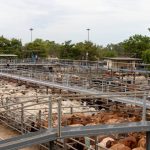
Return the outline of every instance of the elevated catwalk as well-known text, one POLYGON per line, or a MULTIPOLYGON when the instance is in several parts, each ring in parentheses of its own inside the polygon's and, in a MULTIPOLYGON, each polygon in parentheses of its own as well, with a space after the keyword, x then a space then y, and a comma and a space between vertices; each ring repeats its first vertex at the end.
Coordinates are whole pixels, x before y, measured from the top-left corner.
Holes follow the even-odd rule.
MULTIPOLYGON (((31 133, 24 135, 19 136, 9 139, 1 141, 0 142, 0 150, 10 150, 26 147, 35 144, 39 144, 45 142, 53 141, 60 138, 83 137, 81 136, 91 136, 105 134, 121 133, 136 132, 142 132, 144 131, 148 133, 149 135, 150 128, 150 122, 139 122, 137 123, 128 123, 113 125, 98 125, 94 126, 78 127, 70 127, 62 128, 60 137, 59 135, 58 137, 57 130, 58 129, 49 129, 41 131, 35 132, 36 133, 31 133)), ((148 147, 150 143, 150 139, 147 139, 147 147, 148 147)))
MULTIPOLYGON (((86 89, 82 87, 76 86, 72 86, 60 84, 53 82, 44 81, 33 78, 28 77, 24 77, 17 75, 5 73, 3 73, 1 71, 0 76, 14 79, 22 81, 29 83, 31 83, 47 87, 56 88, 66 90, 73 92, 84 94, 89 94, 94 95, 92 94, 100 95, 104 95, 104 94, 108 97, 109 97, 109 100, 110 100, 123 103, 136 105, 139 106, 143 106, 143 101, 144 103, 143 99, 135 97, 136 98, 128 97, 129 96, 125 97, 120 96, 115 97, 112 95, 110 95, 110 98, 109 95, 109 93, 104 93, 100 91, 88 89, 86 89)), ((147 108, 150 108, 150 101, 147 100, 145 105, 146 105, 147 108)))

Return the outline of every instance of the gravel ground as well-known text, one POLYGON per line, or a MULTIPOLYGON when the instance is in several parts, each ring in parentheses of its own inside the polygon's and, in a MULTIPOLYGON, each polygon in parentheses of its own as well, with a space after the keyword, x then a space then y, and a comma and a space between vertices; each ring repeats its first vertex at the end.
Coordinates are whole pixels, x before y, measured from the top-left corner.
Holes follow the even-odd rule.
MULTIPOLYGON (((5 139, 6 139, 19 135, 16 131, 14 131, 6 126, 5 126, 1 124, 0 125, 0 138, 5 139)), ((38 146, 30 146, 32 147, 20 149, 23 150, 39 150, 38 146)))

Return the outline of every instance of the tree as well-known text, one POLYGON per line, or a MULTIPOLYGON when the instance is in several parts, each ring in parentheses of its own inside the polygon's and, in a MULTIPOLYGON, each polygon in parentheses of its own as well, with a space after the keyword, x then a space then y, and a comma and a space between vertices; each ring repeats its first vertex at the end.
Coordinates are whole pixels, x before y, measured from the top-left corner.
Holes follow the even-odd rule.
POLYGON ((116 57, 116 55, 121 56, 126 56, 124 48, 122 42, 121 42, 117 44, 112 44, 112 43, 107 45, 106 48, 107 50, 112 51, 109 53, 113 53, 114 52, 116 57))
POLYGON ((84 42, 80 42, 75 45, 75 49, 79 51, 80 53, 79 59, 87 59, 92 61, 97 60, 98 60, 98 46, 92 43, 93 42, 86 41, 84 42), (88 52, 88 56, 86 56, 87 54, 88 52))
POLYGON ((3 53, 7 53, 5 54, 10 53, 9 50, 11 46, 10 40, 7 39, 2 36, 0 38, 0 52, 3 53))
POLYGON ((60 54, 60 58, 67 59, 79 59, 80 55, 80 50, 75 47, 75 44, 71 44, 72 41, 70 40, 68 41, 64 41, 66 42, 62 44, 60 54))
POLYGON ((13 38, 12 40, 11 38, 10 44, 11 42, 11 47, 9 48, 10 52, 13 52, 11 53, 16 54, 20 59, 22 56, 22 44, 21 40, 20 40, 13 38))
POLYGON ((109 50, 105 48, 101 49, 99 51, 99 59, 104 59, 106 57, 114 57, 118 56, 117 52, 114 50, 109 50))
POLYGON ((45 43, 46 42, 41 39, 37 39, 35 40, 31 43, 29 43, 25 44, 24 49, 24 55, 25 53, 24 57, 30 57, 33 55, 31 54, 38 55, 40 57, 47 57, 47 49, 45 48, 47 48, 45 43))
POLYGON ((144 62, 145 63, 150 63, 150 49, 147 50, 142 53, 142 59, 144 62))
POLYGON ((51 41, 47 40, 45 41, 46 47, 46 48, 48 56, 53 57, 60 57, 61 45, 57 43, 54 42, 56 41, 51 41))
POLYGON ((144 51, 150 48, 150 43, 149 45, 150 41, 150 37, 139 35, 135 35, 133 36, 132 36, 128 39, 126 40, 122 43, 124 48, 127 55, 131 57, 132 56, 141 58, 142 56, 143 51, 144 51))
POLYGON ((15 54, 19 56, 20 58, 21 56, 22 42, 19 40, 14 38, 10 40, 6 38, 5 39, 2 35, 0 38, 0 53, 9 54, 15 54))

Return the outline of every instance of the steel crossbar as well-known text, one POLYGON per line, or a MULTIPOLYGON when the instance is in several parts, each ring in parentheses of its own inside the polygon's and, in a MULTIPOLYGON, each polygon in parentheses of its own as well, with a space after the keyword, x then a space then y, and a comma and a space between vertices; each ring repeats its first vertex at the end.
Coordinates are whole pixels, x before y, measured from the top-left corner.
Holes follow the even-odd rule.
POLYGON ((89 126, 71 127, 66 127, 62 128, 61 133, 61 137, 59 137, 57 133, 57 129, 52 129, 42 130, 34 133, 30 133, 25 135, 18 136, 13 138, 1 141, 0 142, 0 150, 13 150, 13 149, 26 147, 31 145, 36 144, 44 143, 49 141, 53 141, 60 138, 82 137, 87 136, 91 136, 103 134, 123 133, 134 132, 149 132, 150 130, 150 122, 146 122, 140 122, 134 123, 136 122, 131 123, 127 123, 110 125, 101 125, 89 126))

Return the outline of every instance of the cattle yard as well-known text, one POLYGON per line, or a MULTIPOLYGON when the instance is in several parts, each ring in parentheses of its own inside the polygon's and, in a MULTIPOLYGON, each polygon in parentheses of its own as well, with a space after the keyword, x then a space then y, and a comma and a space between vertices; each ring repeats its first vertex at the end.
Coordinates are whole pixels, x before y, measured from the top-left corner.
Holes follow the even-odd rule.
POLYGON ((24 148, 36 144, 36 148, 32 149, 43 150, 47 149, 50 150, 56 149, 73 150, 143 150, 150 148, 149 140, 150 136, 149 134, 150 128, 149 124, 150 118, 150 109, 149 92, 150 88, 149 83, 149 72, 147 69, 141 70, 132 70, 122 69, 118 70, 114 69, 107 69, 97 62, 77 61, 73 62, 64 60, 54 61, 42 61, 37 63, 33 63, 28 61, 21 61, 10 62, 7 66, 5 61, 1 61, 0 70, 0 122, 3 127, 7 126, 11 130, 15 132, 15 134, 11 136, 17 141, 20 135, 22 139, 27 138, 31 139, 31 143, 27 142, 23 144, 19 144, 23 141, 18 142, 15 146, 14 141, 7 141, 7 136, 3 137, 0 142, 0 150, 24 148), (50 131, 49 139, 42 140, 40 138, 42 134, 38 132, 50 131), (37 142, 32 138, 35 134, 41 141, 37 142), (54 131, 56 138, 51 140, 52 134, 54 131), (135 129, 131 127, 135 125, 135 129))

